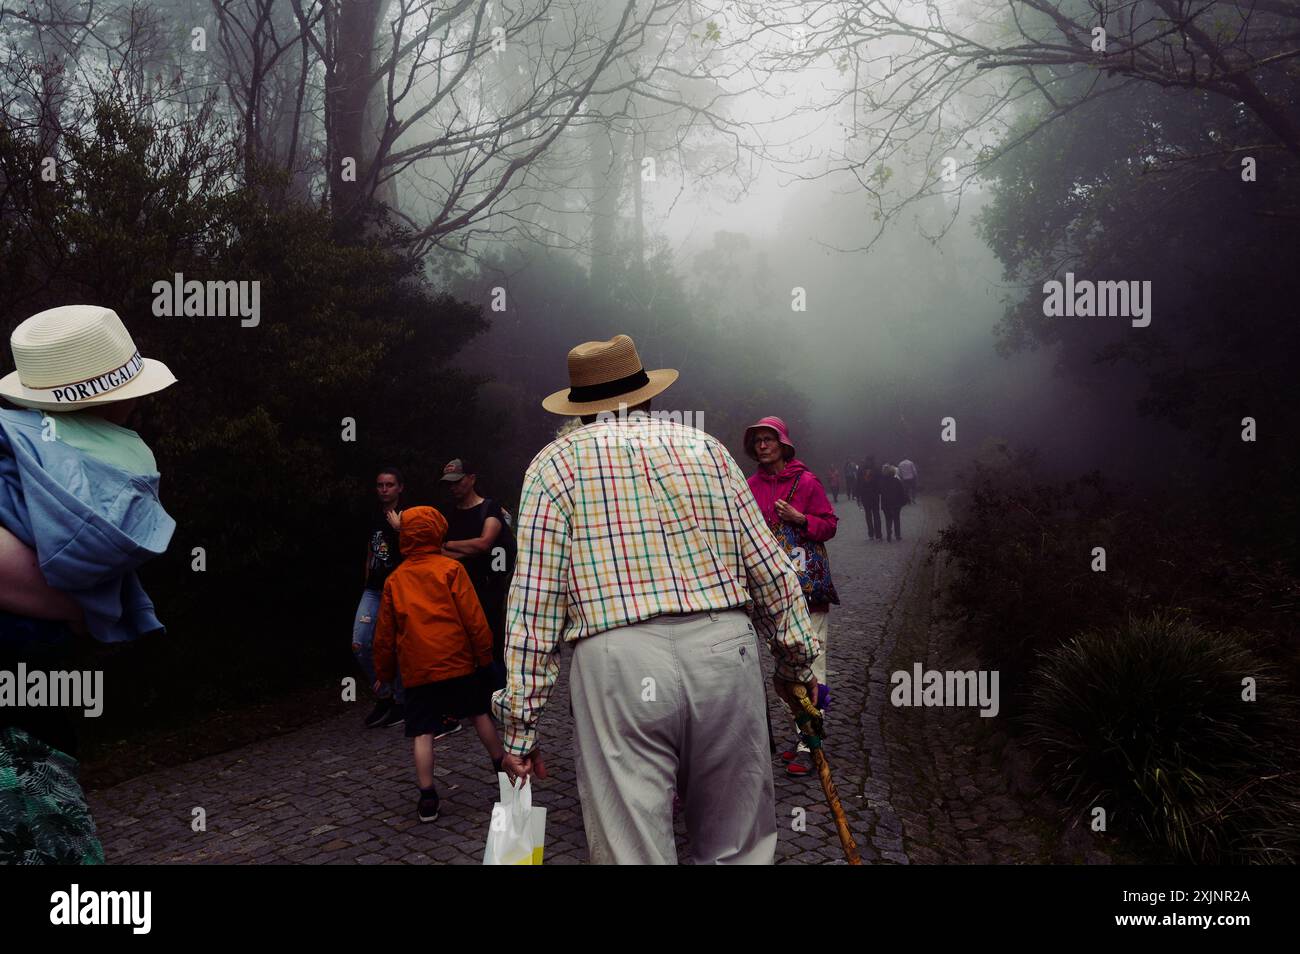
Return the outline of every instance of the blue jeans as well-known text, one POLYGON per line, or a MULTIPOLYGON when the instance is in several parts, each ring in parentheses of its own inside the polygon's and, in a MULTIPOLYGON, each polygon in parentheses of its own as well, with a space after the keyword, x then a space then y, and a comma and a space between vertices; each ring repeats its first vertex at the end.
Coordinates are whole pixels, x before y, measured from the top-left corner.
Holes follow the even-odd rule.
MULTIPOLYGON (((352 639, 353 653, 366 677, 368 687, 373 687, 377 677, 373 660, 373 642, 382 593, 374 590, 364 590, 355 615, 352 639)), ((404 695, 399 671, 391 684, 385 686, 378 696, 382 699, 393 697, 398 704, 404 704, 404 695)))

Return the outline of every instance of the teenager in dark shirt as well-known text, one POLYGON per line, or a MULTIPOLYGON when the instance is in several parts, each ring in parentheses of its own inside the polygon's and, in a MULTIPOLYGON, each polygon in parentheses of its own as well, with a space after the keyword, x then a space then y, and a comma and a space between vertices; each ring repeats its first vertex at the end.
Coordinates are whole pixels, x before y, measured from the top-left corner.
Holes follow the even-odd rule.
POLYGON ((505 687, 504 646, 504 609, 508 577, 513 564, 513 535, 507 527, 508 517, 496 499, 482 497, 477 491, 475 468, 466 460, 458 458, 445 465, 442 480, 448 487, 455 505, 445 511, 449 527, 442 547, 444 554, 463 561, 493 635, 493 689, 505 687))
MULTIPOLYGON (((376 478, 376 490, 379 506, 367 531, 364 588, 354 619, 352 638, 352 651, 366 677, 366 685, 373 686, 377 680, 372 655, 373 640, 384 582, 400 562, 399 535, 403 483, 401 473, 390 467, 380 471, 376 478)), ((399 674, 391 685, 383 687, 375 706, 364 722, 369 727, 398 725, 404 721, 404 697, 399 674)))

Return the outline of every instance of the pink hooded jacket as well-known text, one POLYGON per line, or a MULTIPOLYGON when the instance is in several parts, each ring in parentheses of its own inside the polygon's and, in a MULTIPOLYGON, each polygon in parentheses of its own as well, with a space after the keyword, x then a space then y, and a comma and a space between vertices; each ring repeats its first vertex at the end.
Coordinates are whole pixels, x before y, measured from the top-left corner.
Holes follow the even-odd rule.
POLYGON ((775 506, 777 500, 786 498, 797 475, 801 477, 790 504, 809 519, 805 531, 809 539, 816 542, 824 542, 834 537, 838 520, 821 482, 803 462, 795 458, 787 461, 786 466, 780 474, 773 476, 760 469, 748 478, 748 484, 766 521, 772 523, 777 521, 775 506))

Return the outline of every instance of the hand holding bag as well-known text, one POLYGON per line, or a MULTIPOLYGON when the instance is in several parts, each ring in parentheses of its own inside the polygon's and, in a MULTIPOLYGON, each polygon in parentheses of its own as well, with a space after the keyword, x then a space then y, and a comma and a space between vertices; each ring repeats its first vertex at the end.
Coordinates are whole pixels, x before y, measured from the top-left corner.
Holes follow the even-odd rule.
MULTIPOLYGON (((811 605, 840 604, 831 576, 827 551, 824 543, 808 539, 803 529, 778 518, 770 526, 779 543, 797 569, 806 601, 811 605)), ((799 474, 795 479, 785 499, 788 504, 792 498, 803 474, 799 474)))
POLYGON ((533 806, 531 800, 531 779, 525 779, 522 784, 511 784, 506 773, 498 773, 500 800, 493 806, 486 843, 484 865, 541 865, 543 857, 546 809, 533 806))

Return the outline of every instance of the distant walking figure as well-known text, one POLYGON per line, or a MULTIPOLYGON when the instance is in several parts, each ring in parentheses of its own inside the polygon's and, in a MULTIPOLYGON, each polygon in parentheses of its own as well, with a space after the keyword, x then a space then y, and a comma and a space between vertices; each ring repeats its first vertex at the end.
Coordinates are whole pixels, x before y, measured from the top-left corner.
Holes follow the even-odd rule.
POLYGON ((766 525, 740 468, 717 438, 669 419, 648 417, 649 400, 674 383, 676 370, 645 371, 630 337, 580 344, 568 353, 569 386, 545 398, 542 406, 551 413, 581 416, 585 424, 541 449, 525 473, 518 518, 518 560, 507 603, 506 686, 493 700, 505 727, 505 770, 512 779, 547 775, 538 744, 539 722, 559 674, 560 640, 573 643, 569 694, 573 709, 574 765, 589 853, 593 863, 676 863, 672 795, 679 793, 696 863, 773 863, 778 837, 762 669, 755 630, 765 635, 775 655, 775 689, 789 703, 799 683, 816 692, 811 666, 821 650, 796 571, 766 525), (753 620, 743 611, 752 600, 753 620))
POLYGON ((877 540, 882 538, 881 526, 880 501, 881 480, 874 463, 874 458, 869 456, 863 463, 859 472, 857 487, 858 501, 864 509, 870 540, 877 540))
POLYGON ((841 490, 841 478, 839 470, 835 468, 830 469, 829 485, 829 489, 834 502, 838 502, 838 496, 841 490))
POLYGON ((885 519, 886 538, 887 542, 897 539, 901 541, 900 513, 906 499, 906 491, 897 474, 897 468, 891 465, 885 465, 882 469, 882 475, 880 479, 880 496, 885 519))
POLYGON ((852 460, 847 460, 844 465, 843 470, 844 485, 847 493, 851 500, 855 500, 857 495, 858 467, 852 460))
POLYGON ((909 458, 905 458, 898 463, 898 475, 907 493, 907 503, 915 503, 917 478, 918 474, 916 465, 909 458))

